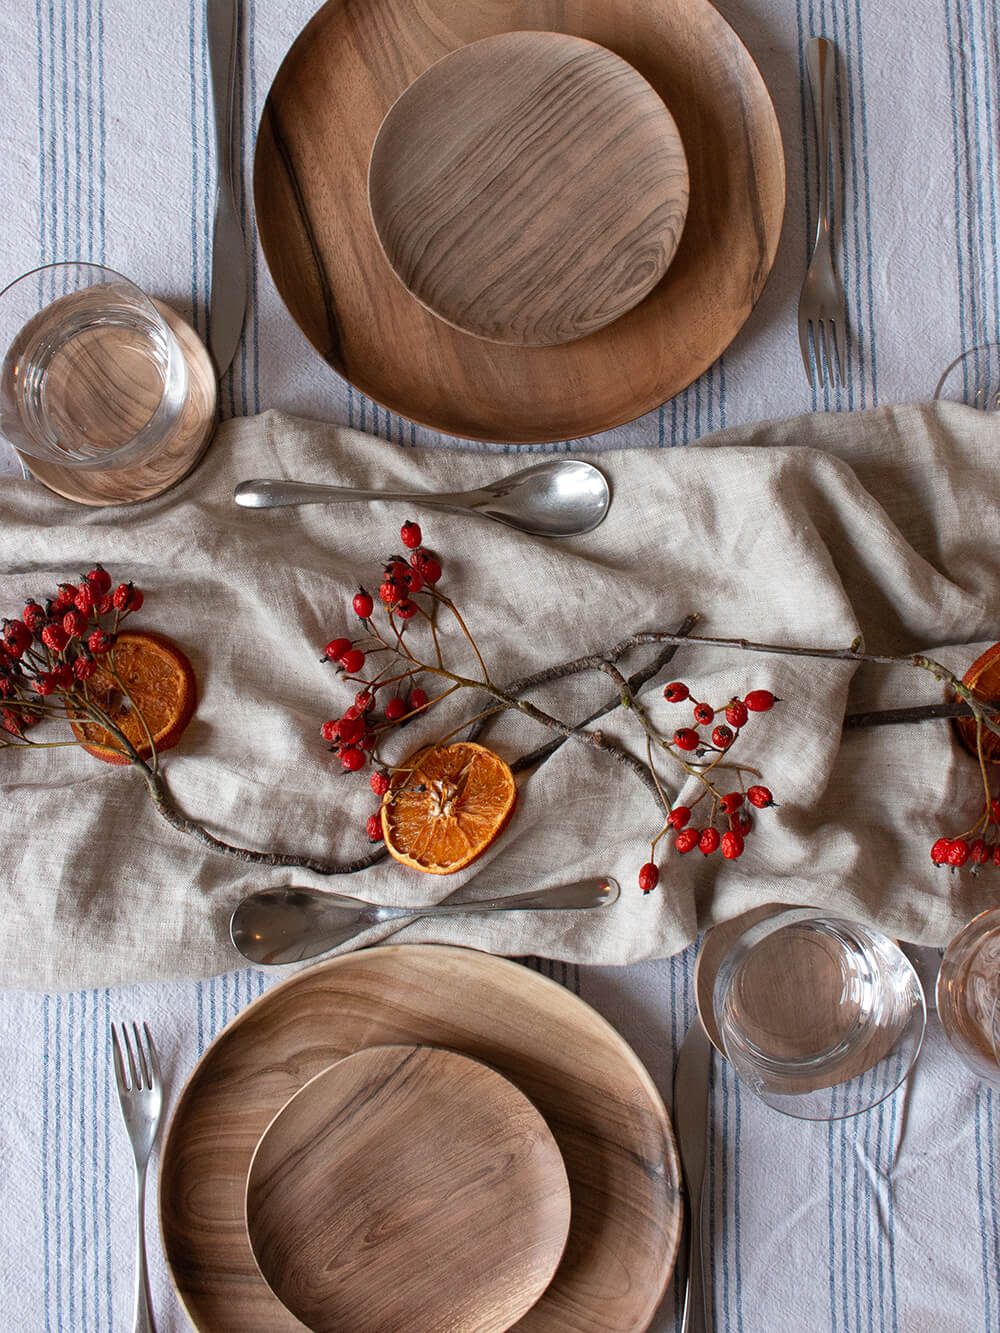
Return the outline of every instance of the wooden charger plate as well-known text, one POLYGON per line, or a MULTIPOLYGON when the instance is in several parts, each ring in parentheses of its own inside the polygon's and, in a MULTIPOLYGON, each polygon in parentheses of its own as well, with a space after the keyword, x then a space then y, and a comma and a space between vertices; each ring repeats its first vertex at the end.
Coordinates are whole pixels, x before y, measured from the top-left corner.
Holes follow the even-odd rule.
POLYGON ((260 1140, 251 1164, 246 1195, 247 1231, 260 1272, 281 1301, 316 1333, 503 1333, 532 1306, 548 1285, 562 1256, 570 1223, 569 1183, 557 1145, 539 1112, 513 1084, 485 1064, 440 1048, 396 1045, 358 1050, 314 1077, 281 1109, 260 1140))
POLYGON ((165 1137, 159 1172, 160 1223, 165 1255, 182 1303, 199 1333, 283 1333, 303 1326, 275 1297, 257 1271, 247 1234, 243 1202, 255 1146, 278 1110, 316 1074, 357 1050, 389 1044, 434 1045, 487 1063, 519 1088, 544 1117, 562 1154, 571 1190, 571 1223, 564 1258, 547 1290, 515 1326, 527 1333, 635 1333, 648 1327, 674 1270, 682 1221, 678 1157, 662 1101, 641 1062, 611 1026, 571 992, 517 964, 470 950, 445 946, 389 945, 335 958, 295 975, 258 999, 229 1024, 204 1053, 181 1094, 165 1137))
POLYGON ((269 92, 258 133, 254 170, 254 198, 262 247, 278 292, 309 340, 330 365, 366 395, 405 417, 453 435, 522 445, 598 433, 640 416, 680 391, 718 359, 752 311, 772 266, 782 224, 785 184, 782 144, 774 108, 757 67, 735 33, 708 0, 605 0, 600 4, 546 0, 423 0, 328 0, 293 44, 269 92), (400 284, 382 252, 369 213, 366 178, 370 153, 381 123, 396 98, 438 59, 466 43, 514 29, 568 32, 605 46, 640 72, 671 111, 684 145, 690 177, 690 202, 681 242, 665 277, 640 304, 604 328, 575 342, 540 349, 485 343, 435 318, 400 284))
POLYGON ((477 337, 525 347, 571 342, 608 324, 638 303, 661 280, 677 248, 688 205, 688 168, 675 122, 653 88, 632 67, 602 46, 560 32, 511 32, 479 40, 442 57, 406 89, 387 114, 376 138, 369 163, 368 192, 374 227, 388 261, 406 288, 434 315, 477 337))

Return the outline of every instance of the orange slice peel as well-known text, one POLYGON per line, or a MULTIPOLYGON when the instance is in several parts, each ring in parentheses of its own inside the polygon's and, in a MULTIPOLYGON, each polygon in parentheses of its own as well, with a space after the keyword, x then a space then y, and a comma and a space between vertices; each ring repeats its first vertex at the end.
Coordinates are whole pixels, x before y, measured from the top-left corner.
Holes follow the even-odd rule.
POLYGON ((517 793, 514 777, 508 765, 491 750, 469 741, 425 748, 411 755, 394 773, 381 808, 381 826, 387 850, 398 862, 431 874, 452 874, 468 865, 484 853, 502 831, 516 804, 517 793))
MULTIPOLYGON (((977 658, 962 677, 963 684, 971 689, 977 700, 996 705, 1000 710, 1000 642, 993 645, 977 658)), ((977 756, 977 724, 975 718, 958 718, 953 721, 960 741, 970 753, 977 756)), ((1000 737, 983 727, 982 732, 982 750, 984 761, 994 764, 1000 763, 1000 737)))
MULTIPOLYGON (((147 631, 121 631, 110 654, 98 659, 99 668, 87 683, 88 695, 122 731, 142 758, 149 758, 152 751, 143 718, 154 740, 157 753, 176 746, 196 707, 197 694, 195 673, 186 655, 166 637, 147 631)), ((70 714, 71 728, 88 753, 109 764, 124 765, 131 761, 120 751, 120 741, 101 724, 70 714)))

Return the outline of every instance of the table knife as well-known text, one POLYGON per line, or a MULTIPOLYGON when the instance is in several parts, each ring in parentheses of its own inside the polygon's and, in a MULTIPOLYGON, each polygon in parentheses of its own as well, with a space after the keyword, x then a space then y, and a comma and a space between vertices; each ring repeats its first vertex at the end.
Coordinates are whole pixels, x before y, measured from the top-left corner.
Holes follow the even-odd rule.
POLYGON ((206 25, 216 137, 217 181, 213 235, 212 279, 209 318, 209 348, 220 378, 229 367, 241 336, 247 301, 247 268, 244 238, 236 205, 232 179, 233 139, 232 133, 237 42, 238 0, 206 0, 206 25))
POLYGON ((673 1084, 673 1118, 680 1154, 688 1205, 688 1277, 681 1333, 706 1333, 705 1309, 700 1236, 702 1189, 705 1167, 709 1085, 712 1062, 712 1047, 697 1016, 690 1026, 680 1050, 673 1084))

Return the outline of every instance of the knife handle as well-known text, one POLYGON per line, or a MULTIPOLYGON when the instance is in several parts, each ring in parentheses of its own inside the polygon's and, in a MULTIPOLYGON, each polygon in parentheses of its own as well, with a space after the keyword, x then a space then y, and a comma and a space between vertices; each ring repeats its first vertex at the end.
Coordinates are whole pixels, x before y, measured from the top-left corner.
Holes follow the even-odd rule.
POLYGON ((206 0, 206 27, 216 139, 216 157, 218 168, 219 188, 226 187, 232 194, 232 124, 235 89, 236 57, 238 29, 238 0, 206 0))

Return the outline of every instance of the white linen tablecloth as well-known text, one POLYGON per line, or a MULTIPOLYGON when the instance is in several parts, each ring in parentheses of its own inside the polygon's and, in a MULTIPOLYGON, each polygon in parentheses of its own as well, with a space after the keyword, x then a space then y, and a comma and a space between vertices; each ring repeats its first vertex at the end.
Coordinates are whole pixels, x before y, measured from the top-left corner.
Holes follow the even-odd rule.
MULTIPOLYGON (((720 362, 671 404, 585 447, 682 445, 721 427, 817 409, 848 410, 930 396, 940 373, 962 348, 999 335, 997 11, 979 0, 787 5, 777 0, 724 0, 719 6, 749 46, 770 88, 784 134, 788 173, 787 222, 774 273, 751 319, 720 362), (813 31, 835 38, 841 53, 835 161, 843 198, 837 245, 852 334, 848 384, 818 394, 805 384, 793 318, 815 212, 815 161, 802 52, 813 31)), ((1000 1328, 1000 1189, 995 1162, 1000 1101, 965 1073, 933 1024, 912 1088, 865 1117, 833 1126, 799 1124, 759 1108, 716 1060, 710 1122, 709 1247, 718 1327, 733 1331, 963 1333, 1000 1328)), ((202 5, 197 0, 7 0, 0 15, 3 48, 0 281, 43 262, 84 256, 120 269, 205 329, 214 174, 202 5)), ((134 1016, 152 1022, 175 1096, 198 1051, 266 982, 253 971, 198 982, 50 995, 8 993, 0 997, 0 1066, 6 1093, 0 1128, 0 1328, 23 1333, 79 1333, 131 1327, 131 1167, 108 1070, 108 1022, 134 1016)), ((448 445, 367 401, 328 371, 285 314, 255 248, 251 316, 221 397, 225 417, 273 408, 348 424, 395 442, 448 445)), ((667 1094, 674 1053, 692 1013, 690 950, 671 959, 617 970, 545 965, 597 1006, 632 1041, 667 1094)), ((248 235, 255 242, 247 186, 256 118, 281 57, 314 8, 310 0, 244 0, 239 75, 241 188, 248 235)), ((153 1239, 154 1296, 161 1333, 186 1328, 153 1239)), ((654 1327, 658 1333, 678 1327, 673 1288, 654 1327)))

